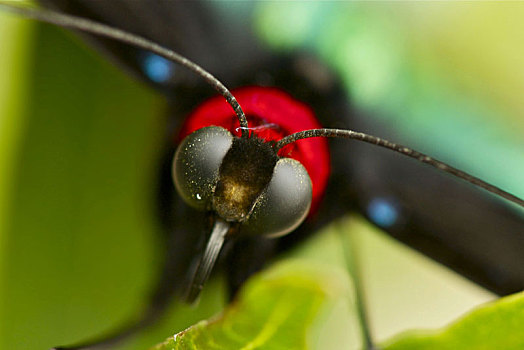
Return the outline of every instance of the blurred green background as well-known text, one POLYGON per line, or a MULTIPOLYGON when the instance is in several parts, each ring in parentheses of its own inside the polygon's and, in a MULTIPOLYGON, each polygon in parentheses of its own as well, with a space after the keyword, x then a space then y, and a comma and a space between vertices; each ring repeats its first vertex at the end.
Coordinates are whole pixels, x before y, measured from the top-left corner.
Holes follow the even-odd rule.
MULTIPOLYGON (((0 248, 0 349, 41 349, 82 340, 115 326, 138 311, 157 268, 159 250, 153 211, 153 188, 166 120, 165 103, 158 94, 132 79, 66 31, 0 13, 0 248)), ((358 108, 369 110, 378 121, 388 119, 415 147, 448 161, 522 197, 524 193, 524 107, 521 96, 524 86, 524 23, 524 3, 256 3, 253 23, 263 41, 275 50, 292 50, 305 47, 315 52, 339 72, 358 108)), ((382 340, 404 329, 439 326, 494 296, 359 222, 342 224, 356 236, 373 331, 382 340)), ((174 304, 170 317, 152 331, 124 348, 142 349, 222 309, 225 300, 218 278, 207 287, 198 309, 174 304)), ((337 248, 335 233, 327 230, 293 254, 307 259, 340 262, 332 257, 337 248)), ((321 318, 341 337, 336 346, 354 344, 343 324, 353 322, 338 309, 336 317, 324 314, 321 318)), ((219 3, 228 8, 235 3, 219 3)))

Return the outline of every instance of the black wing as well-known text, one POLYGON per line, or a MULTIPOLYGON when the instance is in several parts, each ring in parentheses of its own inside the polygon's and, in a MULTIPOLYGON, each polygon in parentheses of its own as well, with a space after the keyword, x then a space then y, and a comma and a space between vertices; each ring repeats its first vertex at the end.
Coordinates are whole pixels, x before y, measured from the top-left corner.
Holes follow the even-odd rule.
POLYGON ((418 163, 384 150, 370 148, 363 145, 354 145, 345 155, 354 165, 350 168, 342 164, 351 179, 349 192, 357 192, 354 205, 373 222, 377 224, 392 236, 449 267, 475 282, 500 295, 510 294, 524 289, 524 217, 521 210, 471 185, 418 163), (390 206, 396 217, 389 222, 380 222, 383 218, 378 217, 374 211, 381 210, 377 205, 390 206))

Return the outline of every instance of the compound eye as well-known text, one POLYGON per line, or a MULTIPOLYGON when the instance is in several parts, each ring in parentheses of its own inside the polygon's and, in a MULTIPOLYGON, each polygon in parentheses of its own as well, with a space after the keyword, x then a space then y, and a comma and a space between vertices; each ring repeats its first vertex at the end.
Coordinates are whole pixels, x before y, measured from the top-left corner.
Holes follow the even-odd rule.
POLYGON ((294 230, 304 220, 308 213, 311 205, 312 195, 312 184, 309 176, 306 170, 299 161, 289 158, 280 158, 275 166, 272 178, 267 186, 258 199, 249 218, 242 226, 242 232, 249 235, 257 234, 272 237, 276 237, 284 235, 294 230))
POLYGON ((219 177, 219 169, 223 159, 230 148, 233 141, 233 135, 227 130, 221 127, 212 126, 199 129, 195 131, 186 137, 177 148, 173 161, 172 170, 172 174, 176 189, 187 204, 197 209, 202 210, 209 209, 213 193, 219 177))

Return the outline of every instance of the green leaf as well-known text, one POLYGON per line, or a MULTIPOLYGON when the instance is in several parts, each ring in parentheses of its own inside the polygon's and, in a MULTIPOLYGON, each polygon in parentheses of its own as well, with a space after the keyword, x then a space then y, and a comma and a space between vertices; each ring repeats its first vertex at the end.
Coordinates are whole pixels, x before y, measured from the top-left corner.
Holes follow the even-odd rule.
POLYGON ((389 350, 401 349, 405 350, 414 349, 473 349, 477 350, 488 349, 524 349, 524 338, 522 334, 524 322, 524 293, 519 293, 511 296, 506 297, 477 309, 443 329, 434 331, 413 331, 405 333, 395 338, 383 348, 389 350))
POLYGON ((248 282, 236 301, 231 304, 223 313, 209 320, 201 322, 179 333, 153 348, 157 350, 178 349, 307 349, 313 345, 309 336, 315 320, 321 314, 321 310, 337 297, 348 296, 349 286, 347 277, 342 270, 335 269, 298 260, 294 260, 279 264, 248 282))

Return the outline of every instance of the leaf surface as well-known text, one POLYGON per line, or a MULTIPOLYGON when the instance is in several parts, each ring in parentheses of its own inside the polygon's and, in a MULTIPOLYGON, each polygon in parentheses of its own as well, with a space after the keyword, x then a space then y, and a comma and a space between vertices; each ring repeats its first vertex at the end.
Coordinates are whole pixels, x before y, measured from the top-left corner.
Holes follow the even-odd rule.
POLYGON ((295 260, 279 264, 266 272, 250 280, 237 299, 221 314, 209 320, 203 321, 179 333, 153 348, 154 350, 189 349, 307 349, 312 346, 308 335, 316 318, 329 301, 348 293, 348 280, 342 270, 334 270, 321 265, 295 260))
POLYGON ((524 338, 522 334, 524 322, 524 293, 519 293, 488 304, 475 310, 443 329, 432 331, 411 331, 402 334, 390 341, 384 348, 388 350, 431 349, 474 349, 479 350, 486 349, 524 349, 524 338))

